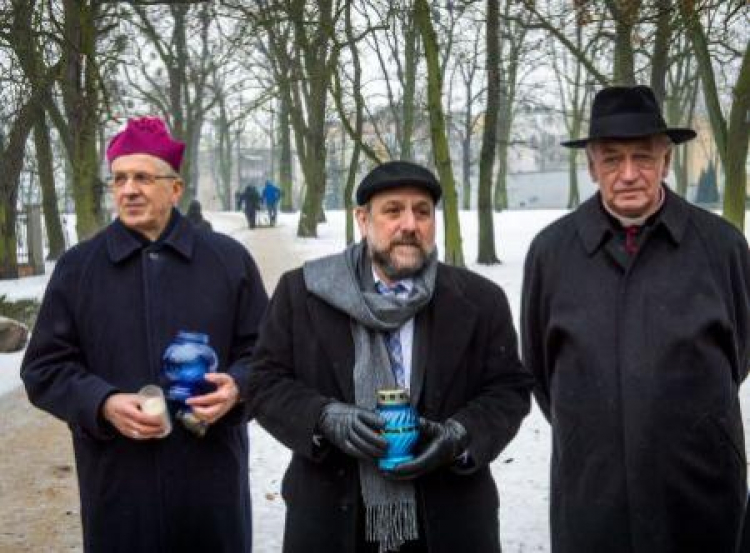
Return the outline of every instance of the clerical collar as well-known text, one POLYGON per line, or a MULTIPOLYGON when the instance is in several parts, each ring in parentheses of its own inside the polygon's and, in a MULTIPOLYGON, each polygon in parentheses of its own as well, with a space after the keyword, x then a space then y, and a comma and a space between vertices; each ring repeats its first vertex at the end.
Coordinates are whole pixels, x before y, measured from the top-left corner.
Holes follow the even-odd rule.
POLYGON ((665 194, 663 185, 660 185, 659 190, 659 198, 657 204, 650 210, 646 213, 638 217, 633 218, 620 215, 613 211, 602 198, 601 204, 607 213, 613 218, 620 223, 623 228, 635 226, 639 227, 644 225, 650 217, 659 211, 663 206, 665 199, 665 194))

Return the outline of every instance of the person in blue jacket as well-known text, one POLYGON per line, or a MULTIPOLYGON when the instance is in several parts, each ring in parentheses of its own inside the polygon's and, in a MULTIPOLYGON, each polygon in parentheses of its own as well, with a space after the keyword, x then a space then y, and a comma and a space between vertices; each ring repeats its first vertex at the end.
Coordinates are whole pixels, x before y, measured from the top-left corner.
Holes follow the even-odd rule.
POLYGON ((271 226, 275 225, 278 211, 278 204, 282 194, 280 189, 269 180, 266 180, 262 193, 262 198, 268 211, 269 217, 269 223, 271 226))
POLYGON ((178 172, 184 146, 170 136, 161 119, 134 119, 110 143, 107 154, 112 174, 110 187, 118 218, 95 236, 71 248, 58 261, 47 288, 35 328, 20 371, 30 402, 67 423, 72 435, 80 494, 84 552, 90 553, 181 552, 250 553, 252 544, 248 465, 247 409, 243 400, 248 374, 243 361, 251 356, 267 298, 256 264, 242 245, 223 234, 198 231, 175 207, 184 189, 178 172), (142 411, 138 391, 146 384, 160 384, 162 354, 179 331, 206 333, 218 357, 218 372, 206 376, 216 390, 189 400, 195 415, 210 426, 201 438, 177 422, 167 437, 159 417, 142 411))

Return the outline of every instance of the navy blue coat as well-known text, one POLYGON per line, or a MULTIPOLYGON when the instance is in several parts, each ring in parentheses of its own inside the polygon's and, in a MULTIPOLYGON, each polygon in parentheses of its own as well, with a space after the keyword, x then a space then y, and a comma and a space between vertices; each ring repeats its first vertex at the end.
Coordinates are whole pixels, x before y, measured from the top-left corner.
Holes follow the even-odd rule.
POLYGON ((750 362, 750 254, 744 237, 728 223, 667 191, 666 202, 654 225, 648 226, 635 258, 625 256, 597 195, 540 233, 532 243, 527 260, 522 304, 522 338, 525 363, 537 377, 536 399, 553 427, 553 446, 551 473, 551 532, 553 553, 734 553, 746 498, 746 461, 738 392, 750 362))
MULTIPOLYGON (((459 474, 446 466, 415 480, 425 540, 431 553, 499 552, 498 492, 488 466, 513 438, 530 407, 531 376, 522 368, 518 355, 516 334, 506 296, 497 285, 469 271, 439 264, 433 300, 416 316, 412 370, 423 375, 417 410, 426 418, 442 421, 450 417, 459 421, 471 435, 469 449, 476 464, 472 472, 459 474)), ((358 518, 362 518, 358 463, 330 445, 323 456, 313 445, 314 430, 324 404, 332 398, 354 404, 354 349, 349 316, 307 292, 301 269, 285 274, 275 290, 254 356, 254 369, 250 378, 250 402, 258 421, 275 437, 294 452, 283 480, 281 491, 287 507, 284 553, 355 553, 358 518)))
POLYGON ((256 266, 244 247, 229 237, 217 233, 198 231, 175 211, 166 238, 148 246, 117 221, 91 239, 72 248, 56 263, 20 373, 32 403, 67 422, 72 434, 78 473, 85 551, 90 552, 249 552, 251 548, 251 512, 248 479, 247 411, 242 402, 210 428, 204 438, 194 436, 177 423, 167 439, 135 441, 118 434, 99 413, 105 398, 117 391, 133 393, 146 384, 160 382, 161 354, 180 329, 207 333, 219 359, 219 370, 231 373, 242 390, 246 387, 246 371, 241 361, 250 357, 267 297, 256 266))

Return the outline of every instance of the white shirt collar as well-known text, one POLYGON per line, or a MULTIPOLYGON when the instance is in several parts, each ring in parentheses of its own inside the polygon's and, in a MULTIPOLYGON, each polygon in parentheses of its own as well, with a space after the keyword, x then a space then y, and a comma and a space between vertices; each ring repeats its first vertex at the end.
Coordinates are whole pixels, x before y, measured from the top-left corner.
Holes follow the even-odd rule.
POLYGON ((379 276, 372 265, 371 267, 372 273, 375 285, 381 283, 391 288, 397 284, 400 284, 406 288, 407 292, 411 292, 414 286, 414 282, 413 278, 408 278, 396 281, 391 285, 387 285, 379 276))

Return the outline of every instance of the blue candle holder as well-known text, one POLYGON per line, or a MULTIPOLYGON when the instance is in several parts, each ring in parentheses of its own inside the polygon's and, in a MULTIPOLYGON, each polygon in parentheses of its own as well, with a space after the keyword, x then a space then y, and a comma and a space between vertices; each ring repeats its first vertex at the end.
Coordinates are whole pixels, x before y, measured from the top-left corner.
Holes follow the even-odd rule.
POLYGON ((189 430, 199 436, 203 436, 209 425, 196 417, 191 408, 184 402, 191 397, 208 393, 214 390, 215 386, 204 379, 206 373, 215 372, 218 365, 218 357, 209 343, 209 336, 203 333, 180 331, 164 352, 162 360, 162 371, 168 383, 166 398, 177 406, 175 416, 189 430))
POLYGON ((386 389, 377 391, 377 410, 386 423, 382 433, 388 444, 388 449, 385 457, 379 459, 379 468, 383 470, 391 470, 399 464, 413 459, 412 450, 417 441, 419 434, 419 427, 418 416, 415 410, 411 407, 407 390, 401 389, 386 389))

